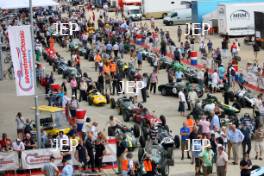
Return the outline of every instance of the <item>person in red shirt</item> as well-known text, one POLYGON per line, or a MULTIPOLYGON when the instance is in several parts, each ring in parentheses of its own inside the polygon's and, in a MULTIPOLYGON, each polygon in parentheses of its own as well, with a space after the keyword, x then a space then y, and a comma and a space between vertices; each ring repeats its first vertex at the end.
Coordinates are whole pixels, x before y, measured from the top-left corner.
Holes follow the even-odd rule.
POLYGON ((0 142, 2 152, 3 151, 7 151, 11 150, 11 146, 12 142, 10 138, 8 138, 6 133, 3 133, 2 136, 2 138, 0 142))
POLYGON ((231 53, 233 59, 237 54, 238 52, 238 48, 235 42, 233 42, 233 44, 231 46, 231 53))

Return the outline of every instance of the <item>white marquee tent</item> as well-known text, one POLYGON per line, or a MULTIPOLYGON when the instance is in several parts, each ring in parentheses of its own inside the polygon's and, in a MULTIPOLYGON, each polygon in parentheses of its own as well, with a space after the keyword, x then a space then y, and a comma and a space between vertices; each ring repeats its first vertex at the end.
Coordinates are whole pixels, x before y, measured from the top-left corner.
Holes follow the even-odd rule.
MULTIPOLYGON (((16 9, 25 8, 29 8, 29 0, 0 0, 0 9, 16 9)), ((41 7, 54 6, 59 5, 58 3, 52 0, 32 0, 32 7, 41 7)))

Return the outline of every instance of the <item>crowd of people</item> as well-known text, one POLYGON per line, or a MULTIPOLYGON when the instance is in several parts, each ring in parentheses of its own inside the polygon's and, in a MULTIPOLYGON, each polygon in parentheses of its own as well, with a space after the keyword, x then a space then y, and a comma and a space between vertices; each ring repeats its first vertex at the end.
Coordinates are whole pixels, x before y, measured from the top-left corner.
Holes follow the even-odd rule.
MULTIPOLYGON (((36 58, 38 65, 36 72, 38 83, 44 85, 49 105, 66 108, 72 122, 70 131, 67 135, 60 131, 56 139, 60 140, 78 139, 78 144, 74 156, 81 164, 83 168, 89 167, 93 172, 102 170, 102 158, 106 153, 105 145, 107 141, 104 132, 99 130, 97 122, 93 122, 87 117, 82 129, 78 131, 75 120, 80 101, 88 101, 88 94, 92 89, 96 89, 103 94, 113 95, 120 94, 122 87, 121 80, 142 81, 142 91, 135 89, 133 95, 134 103, 141 102, 138 97, 142 96, 142 103, 146 103, 151 94, 156 94, 159 71, 159 57, 170 55, 174 62, 181 63, 185 60, 190 61, 190 53, 196 47, 198 39, 199 51, 206 63, 207 67, 197 71, 199 85, 207 91, 215 93, 220 83, 224 83, 225 87, 224 95, 225 103, 229 103, 229 97, 228 90, 232 89, 243 88, 245 81, 243 73, 239 73, 238 67, 240 46, 238 40, 231 41, 226 35, 220 46, 216 46, 210 39, 206 44, 206 35, 200 38, 188 37, 183 41, 183 29, 179 26, 176 31, 178 42, 174 42, 169 32, 157 27, 154 20, 150 20, 150 25, 146 22, 133 23, 130 19, 121 18, 117 10, 115 19, 109 16, 107 6, 102 9, 98 9, 99 17, 95 15, 96 9, 90 2, 83 6, 71 6, 66 3, 53 9, 54 8, 37 8, 34 13, 35 25, 36 58), (56 82, 53 71, 45 76, 40 63, 43 61, 41 56, 46 52, 46 48, 53 49, 56 53, 55 42, 62 47, 68 47, 75 39, 79 39, 82 46, 87 50, 85 57, 91 57, 95 64, 95 70, 98 74, 97 80, 93 80, 86 71, 82 69, 81 52, 77 49, 71 49, 71 57, 67 65, 74 68, 81 74, 80 78, 76 75, 61 83, 61 88, 55 90, 51 87, 56 82), (144 60, 143 51, 136 46, 138 39, 142 40, 146 46, 156 54, 153 62, 153 71, 149 73, 144 72, 142 65, 144 60), (63 23, 70 21, 78 24, 79 30, 71 36, 52 36, 55 31, 53 23, 63 23), (128 64, 122 62, 127 55, 129 59, 128 64), (72 89, 70 99, 68 96, 68 88, 72 89), (228 60, 228 65, 224 66, 223 60, 228 60), (208 85, 211 81, 211 89, 208 85), (227 53, 230 48, 230 54, 227 53)), ((250 170, 254 168, 250 159, 252 136, 255 141, 255 155, 254 159, 263 160, 264 144, 264 101, 261 93, 257 98, 255 110, 260 113, 260 121, 254 122, 252 117, 245 116, 227 126, 223 126, 220 122, 220 112, 217 108, 208 115, 203 114, 196 120, 190 115, 186 115, 188 103, 190 112, 194 110, 195 105, 199 99, 197 94, 193 89, 187 94, 180 90, 178 94, 179 100, 178 110, 182 116, 188 116, 180 130, 182 158, 183 161, 189 144, 196 149, 187 153, 187 158, 191 160, 191 164, 195 164, 195 175, 201 174, 201 168, 204 175, 212 174, 213 162, 216 167, 218 176, 227 176, 228 161, 233 159, 233 165, 239 165, 243 176, 250 175, 250 170), (202 141, 211 141, 208 145, 204 146, 202 141), (254 131, 251 129, 254 123, 254 131), (243 151, 238 150, 242 147, 243 151)), ((17 131, 17 138, 13 140, 4 132, 0 144, 0 148, 2 152, 17 151, 20 155, 23 150, 29 150, 37 148, 34 137, 32 120, 23 118, 21 111, 16 115, 17 131)), ((133 161, 133 154, 129 150, 122 134, 117 145, 118 173, 124 176, 140 174, 140 163, 133 161)), ((26 10, 22 11, 8 23, 1 21, 1 31, 4 35, 4 39, 8 42, 7 27, 11 25, 28 24, 28 14, 26 10)), ((62 152, 63 160, 62 175, 72 175, 74 171, 71 152, 62 152)), ((184 78, 184 72, 180 70, 167 69, 168 82, 181 82, 184 78)), ((50 161, 43 168, 46 175, 59 175, 59 170, 54 163, 55 159, 52 155, 50 161)), ((155 175, 150 155, 146 155, 143 161, 145 175, 155 175)), ((52 138, 42 129, 41 134, 41 148, 53 147, 52 138)), ((114 127, 121 122, 111 115, 107 125, 114 127)), ((263 75, 264 69, 254 64, 256 74, 263 75)), ((256 54, 260 50, 254 45, 254 50, 256 54)), ((63 58, 57 52, 55 58, 63 58)))

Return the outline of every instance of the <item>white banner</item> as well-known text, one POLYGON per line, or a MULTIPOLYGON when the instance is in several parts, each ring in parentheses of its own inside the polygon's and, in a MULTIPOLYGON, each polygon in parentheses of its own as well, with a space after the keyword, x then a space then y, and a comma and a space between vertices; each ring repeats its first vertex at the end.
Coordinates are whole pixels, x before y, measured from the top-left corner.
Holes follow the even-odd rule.
POLYGON ((37 149, 35 150, 27 150, 23 151, 21 156, 22 166, 23 169, 28 169, 43 168, 44 164, 48 163, 50 159, 50 156, 54 156, 55 158, 55 162, 53 162, 57 165, 61 165, 62 157, 59 150, 49 149, 37 149))
POLYGON ((116 151, 117 153, 117 144, 116 139, 108 139, 107 144, 105 144, 106 152, 106 153, 103 158, 103 163, 114 162, 118 161, 117 160, 116 151))
POLYGON ((19 168, 18 156, 17 152, 0 152, 0 171, 11 170, 15 170, 19 168))
POLYGON ((35 93, 34 71, 33 62, 33 55, 34 50, 32 50, 32 45, 30 27, 29 25, 25 25, 23 26, 12 26, 8 28, 8 33, 10 46, 11 54, 14 70, 15 75, 16 87, 17 96, 25 96, 34 95, 35 93))

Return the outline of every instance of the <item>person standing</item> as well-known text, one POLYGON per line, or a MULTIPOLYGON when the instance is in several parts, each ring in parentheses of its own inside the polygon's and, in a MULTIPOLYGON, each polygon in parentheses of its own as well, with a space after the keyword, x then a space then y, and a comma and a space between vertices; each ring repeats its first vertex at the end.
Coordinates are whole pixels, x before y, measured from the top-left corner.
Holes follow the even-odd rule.
POLYGON ((196 103, 199 99, 198 98, 197 92, 196 92, 194 87, 193 86, 191 90, 188 94, 188 98, 190 105, 190 111, 193 111, 194 107, 195 107, 196 103))
POLYGON ((198 124, 201 128, 201 132, 203 136, 204 136, 208 139, 210 139, 210 123, 208 120, 207 122, 206 115, 202 115, 201 119, 198 124))
MULTIPOLYGON (((189 149, 188 148, 188 142, 190 133, 190 129, 188 128, 186 123, 183 123, 183 127, 180 129, 181 141, 181 147, 182 155, 181 160, 184 160, 184 154, 185 150, 189 149)), ((189 154, 189 151, 187 151, 187 155, 188 159, 192 159, 191 158, 189 154)))
POLYGON ((256 129, 255 134, 255 140, 256 140, 255 144, 255 148, 256 154, 255 159, 263 160, 262 156, 264 152, 264 132, 263 125, 261 125, 256 129))
POLYGON ((218 151, 217 159, 216 162, 217 172, 217 176, 226 176, 227 171, 228 157, 227 153, 224 151, 224 147, 223 146, 219 146, 217 151, 218 151))
POLYGON ((126 158, 125 157, 122 161, 122 176, 126 176, 133 175, 134 173, 134 163, 132 157, 133 159, 133 154, 131 153, 127 153, 126 158))
POLYGON ((158 81, 158 76, 157 71, 158 70, 154 69, 150 76, 150 92, 151 94, 153 88, 153 93, 155 94, 156 93, 156 89, 158 81))
POLYGON ((62 171, 61 176, 73 176, 74 170, 73 166, 71 165, 69 160, 67 160, 63 159, 62 161, 63 167, 62 171))
POLYGON ((99 172, 101 172, 102 164, 103 157, 105 153, 105 147, 101 140, 100 139, 96 139, 95 144, 95 165, 99 172))
POLYGON ((181 26, 178 26, 177 31, 178 42, 181 42, 182 31, 181 26))
MULTIPOLYGON (((253 46, 253 49, 255 57, 255 62, 256 60, 257 61, 258 55, 259 50, 260 52, 260 48, 258 44, 258 43, 255 42, 253 46)), ((256 63, 257 63, 257 62, 256 62, 256 63)))
POLYGON ((143 85, 142 86, 141 93, 142 95, 143 103, 147 102, 147 91, 148 77, 147 73, 143 73, 142 83, 143 85))
POLYGON ((222 42, 222 51, 223 55, 222 53, 223 57, 224 58, 226 59, 227 57, 228 43, 228 42, 225 38, 222 42))
POLYGON ((84 143, 82 139, 80 139, 78 144, 76 148, 75 157, 79 163, 81 163, 82 168, 85 169, 87 165, 88 161, 87 160, 88 157, 86 149, 84 145, 84 143))
POLYGON ((77 89, 78 85, 77 81, 75 77, 73 77, 70 82, 70 86, 72 90, 72 95, 76 95, 74 96, 77 97, 77 89))
POLYGON ((247 125, 246 126, 246 122, 245 121, 242 125, 242 128, 240 129, 244 136, 244 139, 242 143, 243 154, 245 153, 250 154, 251 148, 251 131, 247 125), (247 146, 247 150, 246 152, 246 148, 247 146))
POLYGON ((212 173, 213 158, 214 154, 212 150, 211 151, 211 146, 209 145, 207 145, 205 149, 199 154, 199 156, 201 159, 203 163, 203 170, 204 176, 207 176, 212 173))
POLYGON ((231 162, 235 165, 237 165, 239 160, 239 148, 241 144, 244 139, 244 136, 242 132, 238 129, 237 129, 235 125, 232 125, 230 130, 228 130, 227 137, 227 138, 230 142, 232 144, 232 148, 234 160, 234 162, 231 162))
POLYGON ((118 173, 122 173, 122 161, 124 160, 124 156, 127 151, 128 151, 127 144, 125 140, 125 136, 121 135, 120 135, 118 140, 117 149, 117 159, 118 169, 118 173))
POLYGON ((80 82, 80 89, 79 102, 83 101, 81 100, 87 101, 87 94, 88 86, 86 81, 84 81, 83 77, 80 82))
POLYGON ((182 90, 180 89, 178 94, 179 100, 179 104, 178 111, 180 112, 181 116, 185 116, 185 104, 187 103, 185 94, 184 94, 182 90))
POLYGON ((212 118, 210 126, 210 128, 212 131, 215 127, 217 130, 220 130, 220 120, 217 114, 213 111, 211 113, 212 118))
POLYGON ((43 168, 42 170, 43 170, 45 176, 59 176, 59 171, 58 167, 54 164, 55 158, 54 156, 50 156, 50 160, 49 163, 46 163, 43 168))
POLYGON ((20 112, 18 112, 16 117, 17 131, 17 135, 19 133, 23 133, 25 128, 25 123, 26 125, 24 118, 22 117, 22 113, 20 112))
POLYGON ((75 95, 72 95, 71 101, 70 101, 69 105, 70 113, 72 118, 76 117, 76 111, 79 107, 79 102, 77 100, 75 95))
POLYGON ((113 49, 115 58, 119 57, 118 56, 119 50, 119 46, 117 42, 113 45, 113 49))
POLYGON ((90 159, 88 163, 88 165, 92 170, 92 172, 95 172, 95 164, 94 149, 93 136, 93 132, 89 131, 87 135, 87 137, 85 141, 85 145, 88 155, 89 159, 90 159))

